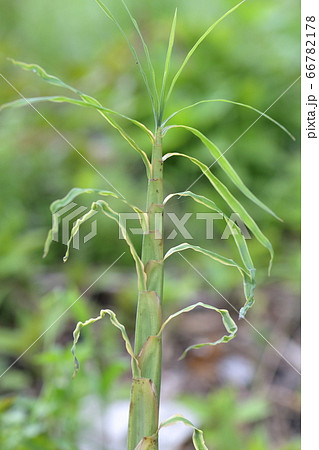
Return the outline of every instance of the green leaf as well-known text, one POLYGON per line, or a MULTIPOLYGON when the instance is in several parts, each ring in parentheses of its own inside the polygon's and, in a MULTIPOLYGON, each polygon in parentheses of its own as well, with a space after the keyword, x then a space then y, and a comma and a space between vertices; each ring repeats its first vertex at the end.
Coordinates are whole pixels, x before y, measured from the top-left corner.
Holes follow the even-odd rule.
POLYGON ((121 331, 121 334, 124 341, 126 349, 131 358, 132 369, 133 377, 137 377, 140 376, 140 370, 139 372, 138 362, 135 356, 129 339, 124 326, 118 320, 115 313, 112 310, 106 309, 100 311, 100 313, 98 317, 88 319, 84 322, 78 322, 75 329, 73 333, 73 345, 71 350, 74 357, 75 370, 74 371, 73 378, 79 369, 79 362, 76 356, 75 349, 76 351, 76 345, 79 339, 82 328, 86 326, 96 322, 104 318, 105 315, 108 315, 112 324, 121 331))
MULTIPOLYGON (((103 107, 97 100, 94 104, 90 101, 79 100, 63 96, 44 96, 42 97, 24 98, 7 103, 0 106, 0 111, 7 108, 21 107, 35 103, 43 102, 64 103, 69 103, 78 106, 93 108, 99 111, 102 111, 108 114, 116 115, 127 120, 141 129, 145 132, 153 143, 154 138, 154 134, 142 123, 123 114, 111 109, 103 107)), ((82 93, 81 96, 83 98, 87 98, 89 97, 82 93)))
POLYGON ((147 288, 146 283, 147 279, 146 274, 144 270, 144 266, 140 258, 137 253, 135 248, 128 234, 126 229, 121 222, 119 213, 115 212, 105 201, 99 200, 92 203, 90 211, 77 220, 74 224, 71 231, 69 240, 67 244, 67 249, 63 261, 66 262, 69 256, 70 246, 74 237, 78 232, 81 225, 96 213, 96 211, 100 210, 108 217, 115 221, 118 225, 123 237, 128 245, 132 256, 135 262, 136 269, 138 278, 138 289, 141 291, 145 291, 147 288))
POLYGON ((201 430, 194 426, 194 424, 183 416, 178 413, 162 422, 159 427, 156 433, 149 437, 144 437, 135 448, 134 450, 157 450, 157 437, 160 430, 165 427, 174 425, 180 422, 189 427, 193 428, 193 433, 192 438, 195 450, 208 450, 208 449, 205 443, 203 434, 202 430, 201 430))
MULTIPOLYGON (((141 123, 122 114, 103 107, 99 101, 92 97, 68 85, 55 76, 49 74, 39 66, 35 64, 28 64, 21 62, 11 60, 14 64, 19 66, 26 70, 34 72, 46 81, 51 84, 68 89, 80 96, 84 103, 82 104, 72 99, 67 99, 65 96, 63 101, 82 106, 89 106, 95 108, 109 124, 119 132, 124 139, 128 142, 131 147, 139 153, 146 167, 148 178, 151 178, 151 164, 146 154, 137 144, 122 128, 116 121, 109 116, 109 114, 115 114, 130 121, 132 123, 142 129, 149 137, 152 143, 154 142, 154 137, 151 131, 141 123)), ((1 108, 5 108, 11 106, 22 106, 22 100, 6 104, 1 108)), ((54 98, 59 99, 56 101, 61 102, 62 97, 45 97, 45 101, 55 101, 54 98)), ((23 104, 28 104, 42 100, 37 99, 25 99, 23 104)))
POLYGON ((155 121, 156 123, 156 108, 154 98, 149 82, 148 78, 145 72, 138 56, 134 48, 123 29, 111 12, 105 5, 101 0, 95 0, 96 2, 104 12, 107 16, 117 27, 124 38, 132 54, 134 59, 137 64, 144 82, 151 101, 155 121))
POLYGON ((187 106, 180 109, 172 114, 164 121, 163 126, 165 126, 168 121, 181 112, 186 110, 197 106, 201 104, 207 103, 220 102, 228 103, 246 108, 254 111, 272 122, 284 131, 291 139, 295 141, 295 137, 281 124, 277 121, 268 115, 258 109, 246 104, 238 102, 225 99, 210 99, 206 100, 203 100, 187 106))
MULTIPOLYGON (((131 208, 138 216, 143 230, 146 231, 148 228, 148 222, 147 215, 141 210, 135 206, 130 204, 125 200, 113 192, 104 190, 88 188, 72 188, 66 196, 53 202, 50 207, 50 209, 52 216, 52 227, 49 231, 45 244, 43 257, 45 258, 47 256, 52 240, 53 235, 58 232, 58 218, 56 214, 60 209, 64 207, 70 203, 78 196, 84 194, 88 194, 95 193, 102 196, 109 196, 115 198, 131 208)), ((77 232, 81 224, 86 220, 95 214, 95 212, 91 212, 83 221, 83 217, 79 220, 82 220, 78 223, 77 232)), ((74 229, 74 236, 76 233, 74 229)), ((68 251, 67 254, 68 257, 68 251)))
MULTIPOLYGON (((127 232, 120 219, 120 215, 116 212, 104 201, 99 200, 91 204, 91 209, 74 223, 70 235, 67 245, 67 249, 63 259, 65 263, 69 256, 70 246, 74 237, 78 232, 81 225, 91 217, 95 215, 98 210, 100 210, 107 216, 118 223, 120 229, 123 237, 128 245, 133 258, 135 262, 138 278, 139 291, 146 291, 146 274, 144 270, 144 266, 136 251, 134 246, 127 232)), ((135 206, 131 205, 125 200, 117 196, 114 192, 94 189, 73 188, 65 197, 52 203, 50 208, 52 215, 52 227, 49 232, 44 247, 44 257, 46 256, 49 250, 53 235, 58 231, 58 216, 56 215, 57 211, 70 203, 75 198, 79 195, 85 193, 97 193, 103 196, 109 196, 113 197, 132 208, 137 214, 142 228, 144 232, 149 229, 147 214, 135 206)))
MULTIPOLYGON (((254 301, 255 275, 255 269, 251 270, 252 269, 247 270, 238 265, 236 262, 231 259, 224 257, 209 250, 196 246, 186 243, 184 243, 172 248, 167 252, 164 258, 165 259, 172 255, 172 254, 187 250, 192 250, 203 254, 220 263, 225 265, 234 267, 238 269, 243 279, 243 283, 245 296, 246 301, 242 311, 240 311, 240 318, 244 317, 247 310, 253 305, 254 301)), ((235 240, 237 245, 237 238, 240 242, 240 238, 236 236, 235 240)), ((247 251, 249 256, 250 256, 246 245, 245 251, 247 251)), ((241 234, 240 235, 244 241, 244 239, 241 234)), ((234 232, 232 231, 234 237, 234 232)))
POLYGON ((230 14, 237 9, 240 5, 246 1, 247 0, 243 0, 238 4, 234 7, 229 10, 221 17, 209 27, 206 31, 197 41, 188 53, 182 64, 180 68, 174 77, 171 83, 168 93, 166 97, 166 101, 168 101, 176 83, 183 70, 191 57, 198 47, 202 42, 211 32, 214 28, 230 14))
POLYGON ((223 336, 219 339, 213 342, 203 343, 190 346, 187 348, 179 359, 181 360, 185 357, 189 350, 193 349, 197 349, 206 346, 214 346, 220 343, 225 343, 229 341, 234 338, 237 332, 237 326, 229 314, 228 310, 223 309, 219 309, 211 305, 200 302, 192 305, 184 308, 168 317, 168 318, 163 324, 158 334, 159 337, 166 326, 171 320, 180 315, 191 311, 197 307, 201 307, 212 310, 217 312, 221 315, 223 323, 228 334, 223 336))
POLYGON ((153 98, 155 98, 155 109, 157 113, 158 111, 158 106, 159 102, 157 90, 156 79, 154 68, 151 60, 149 51, 138 24, 136 20, 132 15, 129 9, 124 0, 121 0, 121 1, 127 12, 129 16, 131 21, 135 28, 139 36, 142 43, 148 66, 151 78, 153 91, 153 98))
POLYGON ((171 59, 172 51, 174 44, 176 28, 177 14, 177 9, 175 9, 175 12, 171 28, 166 57, 163 76, 162 83, 161 93, 160 106, 160 119, 159 121, 161 126, 161 121, 164 113, 165 103, 165 98, 167 79, 169 71, 171 59))
POLYGON ((193 430, 193 435, 192 437, 194 446, 196 450, 208 450, 208 449, 205 443, 203 434, 202 430, 201 430, 194 426, 194 424, 183 416, 179 414, 177 414, 164 421, 160 424, 160 429, 164 427, 173 425, 179 422, 181 422, 185 425, 192 428, 193 430))
POLYGON ((187 130, 199 138, 206 147, 214 157, 216 161, 223 170, 228 176, 235 185, 244 195, 261 208, 279 220, 282 221, 277 215, 254 195, 247 187, 220 150, 217 146, 198 130, 194 128, 182 125, 175 125, 167 128, 182 128, 187 130))
POLYGON ((119 214, 112 209, 105 201, 98 200, 95 205, 102 210, 105 215, 113 220, 118 224, 123 236, 127 243, 130 249, 130 251, 135 262, 138 279, 138 287, 140 291, 147 291, 147 286, 146 284, 147 280, 146 274, 144 270, 144 266, 140 258, 137 253, 133 244, 125 228, 120 221, 119 214))
MULTIPOLYGON (((188 243, 182 243, 172 248, 167 251, 164 257, 164 261, 166 259, 173 254, 176 253, 190 249, 203 254, 220 263, 228 266, 232 266, 237 268, 242 274, 246 271, 236 263, 236 262, 231 259, 222 256, 209 250, 205 249, 201 247, 192 245, 188 243)), ((248 276, 250 274, 246 272, 248 276)))
POLYGON ((48 74, 43 68, 36 64, 30 64, 14 60, 15 59, 9 58, 8 58, 13 64, 18 66, 25 70, 34 72, 35 73, 39 76, 45 81, 56 86, 65 88, 70 90, 79 95, 81 95, 81 92, 75 88, 65 83, 61 80, 55 76, 48 74))
POLYGON ((250 275, 248 277, 246 272, 243 273, 244 281, 244 289, 246 300, 245 304, 240 311, 239 318, 243 318, 248 310, 254 303, 254 290, 256 285, 255 276, 256 270, 252 261, 248 247, 245 239, 236 223, 226 216, 216 205, 213 201, 203 196, 194 193, 190 191, 187 191, 168 195, 164 200, 164 205, 172 198, 177 196, 179 197, 186 196, 191 198, 198 203, 203 205, 209 209, 217 212, 222 215, 228 226, 231 232, 244 265, 250 275))
POLYGON ((254 220, 236 198, 235 198, 221 181, 211 173, 208 167, 197 159, 184 154, 178 153, 169 153, 163 156, 163 161, 164 161, 173 156, 181 156, 190 160, 193 164, 197 165, 205 176, 207 178, 217 191, 230 207, 232 210, 238 214, 245 224, 251 231, 257 239, 264 247, 268 249, 270 254, 269 273, 270 271, 274 254, 272 246, 270 242, 267 237, 263 234, 258 226, 254 220))

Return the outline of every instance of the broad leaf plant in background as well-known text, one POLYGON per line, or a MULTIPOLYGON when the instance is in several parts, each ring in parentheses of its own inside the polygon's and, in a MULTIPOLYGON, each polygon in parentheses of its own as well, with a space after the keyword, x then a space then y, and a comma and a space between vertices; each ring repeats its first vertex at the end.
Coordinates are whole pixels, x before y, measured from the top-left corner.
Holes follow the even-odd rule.
POLYGON ((164 268, 166 260, 173 254, 188 251, 198 252, 219 263, 237 268, 242 278, 245 301, 238 317, 243 318, 254 303, 255 269, 246 241, 238 225, 221 210, 212 199, 190 191, 173 193, 163 198, 163 163, 176 156, 185 158, 200 169, 212 186, 212 196, 221 197, 240 218, 253 235, 270 253, 269 271, 273 260, 273 249, 270 242, 247 211, 231 192, 213 173, 208 166, 191 155, 174 152, 163 154, 165 136, 178 127, 198 138, 231 181, 247 198, 279 220, 277 216, 250 191, 217 146, 199 130, 190 126, 172 123, 173 118, 182 111, 204 103, 225 102, 252 110, 272 122, 293 138, 286 128, 267 115, 249 105, 226 99, 213 99, 201 100, 165 117, 165 110, 178 79, 197 48, 218 24, 245 2, 244 0, 228 11, 207 29, 188 52, 178 71, 173 76, 170 72, 170 64, 173 50, 177 17, 177 9, 173 18, 164 67, 160 83, 154 69, 149 50, 138 24, 123 0, 121 2, 141 41, 146 63, 144 67, 136 50, 132 45, 120 24, 106 5, 99 0, 95 0, 107 17, 120 31, 127 43, 143 79, 154 117, 154 132, 142 123, 123 114, 105 107, 96 99, 70 86, 55 76, 49 74, 38 65, 12 61, 21 68, 33 72, 49 83, 72 92, 74 97, 59 96, 41 97, 22 99, 3 105, 1 109, 43 102, 67 103, 96 110, 123 138, 139 155, 145 166, 148 183, 145 212, 124 198, 118 192, 89 188, 74 188, 63 198, 51 204, 52 226, 45 243, 44 256, 48 253, 53 236, 58 230, 58 219, 56 213, 82 194, 95 194, 96 200, 91 204, 91 209, 74 223, 67 246, 64 262, 68 260, 70 246, 81 225, 98 211, 117 223, 128 246, 136 267, 138 292, 134 346, 130 341, 124 325, 119 322, 115 313, 108 309, 101 310, 99 316, 77 324, 74 334, 73 352, 76 373, 80 366, 74 351, 82 328, 106 317, 120 332, 131 360, 132 380, 127 443, 127 450, 158 450, 158 436, 161 428, 181 422, 193 429, 193 445, 198 450, 207 449, 202 431, 186 418, 178 414, 159 424, 159 413, 162 355, 162 336, 167 325, 176 317, 197 308, 204 308, 218 313, 221 317, 226 334, 214 342, 206 342, 188 347, 180 358, 183 358, 189 350, 228 342, 236 336, 237 326, 228 311, 201 302, 188 306, 163 320, 162 313, 164 268), (207 249, 186 243, 170 248, 164 255, 163 228, 164 206, 173 198, 186 196, 213 212, 222 215, 236 245, 239 263, 207 249), (123 204, 137 214, 143 233, 141 254, 136 250, 129 233, 121 221, 120 212, 123 204), (148 136, 150 152, 141 148, 116 121, 120 117, 140 128, 148 136))

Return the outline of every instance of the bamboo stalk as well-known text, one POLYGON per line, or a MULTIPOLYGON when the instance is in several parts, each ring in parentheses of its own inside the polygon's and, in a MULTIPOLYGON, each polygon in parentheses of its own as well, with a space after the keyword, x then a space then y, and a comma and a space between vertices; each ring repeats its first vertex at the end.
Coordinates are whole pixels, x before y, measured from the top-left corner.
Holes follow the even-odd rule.
MULTIPOLYGON (((162 151, 162 139, 161 130, 157 129, 156 138, 152 148, 151 175, 148 181, 147 200, 147 211, 149 223, 148 233, 144 235, 142 247, 142 259, 147 277, 147 291, 139 292, 136 318, 135 339, 135 355, 138 360, 141 371, 141 378, 133 380, 131 392, 131 403, 130 407, 127 450, 133 450, 144 437, 154 435, 158 428, 158 416, 161 381, 162 351, 162 342, 161 337, 156 336, 161 328, 162 319, 163 269, 163 239, 162 235, 163 225, 163 174, 162 151)), ((158 450, 158 440, 155 436, 152 446, 153 450, 158 450)))

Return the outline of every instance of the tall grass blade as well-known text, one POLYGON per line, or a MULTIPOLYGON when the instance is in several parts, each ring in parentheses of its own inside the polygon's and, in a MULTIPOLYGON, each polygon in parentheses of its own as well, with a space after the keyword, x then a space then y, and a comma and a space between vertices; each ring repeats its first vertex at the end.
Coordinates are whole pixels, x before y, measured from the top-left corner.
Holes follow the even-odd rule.
POLYGON ((145 72, 138 56, 135 49, 121 26, 109 9, 105 5, 101 0, 95 0, 96 4, 97 3, 107 16, 116 26, 124 38, 132 54, 134 59, 138 66, 142 77, 148 92, 151 101, 154 117, 155 123, 157 118, 155 101, 154 96, 151 89, 148 78, 145 72))
POLYGON ((261 111, 256 108, 255 108, 250 105, 239 102, 229 100, 225 99, 210 99, 206 100, 203 100, 187 106, 180 109, 172 114, 163 122, 163 126, 164 126, 174 117, 183 111, 190 109, 199 105, 207 103, 220 102, 227 103, 243 107, 251 110, 259 114, 263 117, 271 121, 272 122, 284 131, 291 139, 295 141, 295 137, 281 124, 270 116, 261 111))
MULTIPOLYGON (((138 280, 138 288, 140 291, 144 291, 147 289, 146 285, 146 281, 147 281, 143 263, 138 255, 134 246, 125 228, 121 222, 119 213, 115 212, 105 201, 99 200, 92 203, 90 210, 80 218, 76 220, 72 228, 69 239, 67 245, 67 249, 63 261, 66 262, 69 257, 70 247, 73 240, 76 235, 79 231, 81 225, 90 218, 95 215, 98 210, 100 210, 108 217, 117 222, 118 225, 123 237, 128 245, 132 256, 135 262, 136 269, 138 280)), ((45 246, 45 251, 47 254, 50 239, 50 237, 52 241, 52 233, 53 232, 49 233, 45 246)), ((57 218, 56 221, 53 227, 57 225, 57 218)))
POLYGON ((211 343, 198 344, 188 347, 183 354, 179 359, 183 359, 187 353, 191 349, 196 349, 208 345, 214 346, 220 343, 225 343, 229 341, 235 337, 237 330, 237 326, 231 317, 228 310, 222 309, 217 308, 211 305, 200 302, 189 306, 177 312, 168 317, 168 318, 163 324, 158 334, 160 336, 165 328, 169 322, 180 315, 191 311, 198 307, 203 307, 203 308, 212 310, 217 312, 221 315, 223 323, 228 334, 215 341, 211 343))
POLYGON ((131 21, 135 28, 139 36, 142 43, 148 66, 152 82, 153 91, 153 95, 155 99, 155 108, 158 115, 159 105, 159 101, 156 82, 156 77, 153 65, 151 59, 148 47, 144 39, 138 24, 136 20, 132 15, 127 5, 124 0, 121 0, 121 1, 129 16, 131 21))
POLYGON ((59 103, 62 101, 82 106, 89 106, 95 108, 109 124, 119 132, 124 139, 128 142, 130 146, 140 154, 146 168, 148 179, 151 175, 151 165, 146 154, 137 144, 122 128, 116 121, 109 116, 109 114, 117 115, 128 120, 140 128, 147 133, 152 143, 154 142, 154 137, 151 131, 141 123, 138 121, 122 114, 103 107, 99 101, 73 87, 68 85, 58 78, 49 74, 39 66, 34 64, 28 64, 21 62, 10 60, 15 64, 21 67, 25 70, 32 71, 49 83, 58 86, 68 89, 80 96, 84 103, 79 103, 78 101, 64 97, 43 97, 46 100, 41 100, 42 97, 34 99, 22 99, 2 105, 1 109, 29 104, 37 101, 55 101, 59 103))
POLYGON ((274 254, 272 246, 270 242, 267 237, 263 234, 258 226, 252 217, 248 213, 238 200, 233 196, 227 188, 217 177, 212 174, 207 166, 195 158, 184 154, 178 153, 169 153, 163 156, 163 161, 164 161, 173 156, 180 156, 188 159, 194 164, 198 166, 207 179, 208 179, 215 189, 226 202, 234 212, 238 214, 245 224, 251 231, 260 243, 266 248, 267 248, 270 254, 270 261, 269 265, 268 272, 270 272, 272 264, 274 254))
POLYGON ((254 291, 256 284, 255 277, 256 271, 245 239, 240 229, 235 222, 226 216, 216 205, 213 201, 203 196, 194 193, 190 191, 185 191, 187 192, 176 193, 168 195, 164 200, 164 205, 172 198, 177 196, 179 197, 186 196, 191 198, 196 202, 222 215, 232 235, 244 266, 248 270, 243 273, 244 283, 244 289, 246 301, 244 306, 241 308, 239 316, 240 318, 244 317, 247 311, 254 303, 254 291), (249 275, 248 277, 247 271, 249 275))
POLYGON ((144 270, 144 266, 128 234, 126 229, 121 222, 120 218, 118 213, 113 210, 105 201, 98 200, 96 203, 96 206, 101 209, 102 212, 108 217, 115 221, 118 225, 121 231, 123 236, 127 243, 130 249, 130 251, 135 262, 136 269, 138 280, 138 289, 141 291, 147 291, 147 279, 146 274, 144 270))
MULTIPOLYGON (((239 270, 242 275, 246 271, 234 261, 231 259, 224 257, 223 256, 201 247, 192 245, 192 244, 187 243, 183 243, 173 247, 167 251, 164 257, 164 261, 165 260, 173 254, 176 253, 190 249, 203 254, 220 263, 224 265, 235 267, 239 270)), ((249 275, 249 273, 246 274, 249 275)))
POLYGON ((124 340, 126 349, 131 358, 132 372, 134 378, 140 376, 140 370, 139 372, 138 362, 135 356, 129 339, 125 327, 118 320, 115 313, 112 310, 106 309, 100 311, 100 313, 98 317, 88 319, 84 322, 78 322, 75 329, 73 333, 73 345, 71 350, 74 357, 74 363, 75 367, 73 377, 75 376, 79 369, 79 362, 76 356, 76 345, 79 339, 82 328, 94 323, 102 319, 107 315, 109 316, 111 322, 114 326, 120 330, 123 340, 124 340))
MULTIPOLYGON (((237 268, 241 275, 243 279, 244 292, 246 301, 242 312, 246 313, 247 309, 251 307, 254 302, 255 275, 255 271, 247 270, 240 266, 233 260, 222 256, 211 251, 198 246, 196 246, 186 243, 184 243, 172 248, 167 252, 164 259, 165 259, 172 255, 172 254, 187 250, 192 250, 200 253, 224 265, 231 266, 237 268)), ((240 312, 240 318, 243 317, 240 312)), ((236 236, 235 240, 238 238, 236 236)))
POLYGON ((161 122, 164 114, 165 102, 165 95, 166 91, 167 79, 169 73, 172 51, 174 44, 176 29, 177 14, 177 10, 176 8, 171 28, 168 45, 163 75, 161 92, 160 101, 160 114, 159 125, 161 125, 161 122))
POLYGON ((229 178, 235 185, 244 195, 258 206, 279 220, 282 221, 274 212, 255 196, 243 182, 241 178, 233 168, 219 148, 210 140, 202 133, 198 130, 194 128, 188 126, 182 125, 175 125, 171 128, 180 128, 185 129, 189 131, 194 135, 198 137, 213 156, 218 164, 223 170, 229 178))
POLYGON ((205 443, 203 434, 202 430, 199 429, 194 426, 193 423, 180 414, 176 414, 163 422, 160 424, 160 428, 176 424, 176 423, 181 422, 185 425, 192 428, 193 430, 193 434, 192 438, 194 446, 196 450, 208 450, 208 449, 205 443))
MULTIPOLYGON (((127 120, 138 127, 147 134, 153 144, 154 139, 154 135, 145 125, 140 122, 125 115, 116 111, 105 107, 96 101, 96 104, 87 101, 75 99, 63 96, 44 96, 40 97, 26 98, 17 100, 4 104, 0 106, 0 111, 7 108, 11 108, 20 107, 36 103, 42 102, 65 103, 69 103, 78 106, 93 108, 94 109, 105 112, 105 113, 115 115, 127 120)), ((82 98, 89 97, 82 93, 81 96, 82 98)))
MULTIPOLYGON (((147 231, 148 227, 148 221, 147 214, 137 207, 132 205, 122 198, 113 192, 104 190, 87 188, 72 188, 66 196, 53 202, 50 206, 50 210, 52 215, 52 228, 49 230, 47 238, 45 242, 43 258, 47 256, 51 244, 53 235, 58 232, 58 219, 56 214, 60 209, 64 207, 70 203, 78 196, 84 194, 90 194, 95 193, 102 196, 109 196, 114 198, 120 201, 131 208, 138 215, 141 226, 143 231, 147 231)), ((84 220, 79 225, 79 226, 86 220, 96 213, 92 213, 84 220)))
MULTIPOLYGON (((208 449, 205 443, 203 434, 202 430, 201 430, 194 426, 194 424, 183 416, 179 414, 177 414, 167 419, 161 423, 157 432, 156 435, 157 436, 160 430, 165 427, 174 425, 180 422, 189 427, 193 428, 193 433, 192 438, 195 450, 208 450, 208 449)), ((156 450, 157 447, 154 446, 154 437, 152 436, 150 437, 146 437, 142 439, 142 440, 134 450, 156 450)))
POLYGON ((209 27, 206 31, 197 41, 188 53, 182 64, 180 68, 174 77, 171 83, 168 93, 166 97, 166 102, 170 98, 171 94, 178 79, 189 60, 198 47, 203 41, 212 31, 214 28, 230 14, 236 10, 240 5, 246 1, 247 0, 242 0, 241 2, 234 7, 229 10, 221 17, 209 27))

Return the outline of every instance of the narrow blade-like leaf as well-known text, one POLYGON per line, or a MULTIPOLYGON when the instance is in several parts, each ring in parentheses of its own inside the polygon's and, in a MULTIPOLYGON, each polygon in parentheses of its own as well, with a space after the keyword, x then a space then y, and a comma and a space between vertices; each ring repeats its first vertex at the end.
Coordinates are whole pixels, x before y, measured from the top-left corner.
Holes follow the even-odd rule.
MULTIPOLYGON (((43 69, 39 66, 34 64, 28 64, 12 60, 14 64, 19 66, 26 70, 32 71, 49 83, 58 86, 68 89, 80 96, 85 103, 80 106, 90 106, 95 108, 108 122, 113 128, 115 128, 130 145, 135 150, 139 153, 146 167, 148 177, 150 177, 150 171, 151 165, 145 152, 141 150, 134 140, 128 135, 116 121, 109 116, 109 114, 116 114, 128 120, 140 128, 147 133, 151 141, 154 142, 154 137, 151 131, 149 130, 142 124, 136 120, 116 112, 103 107, 98 100, 68 85, 58 78, 52 75, 50 75, 43 69)), ((18 103, 13 102, 5 105, 2 107, 15 106, 21 106, 21 100, 17 100, 18 103)), ((69 103, 79 104, 77 101, 73 102, 69 99, 69 103)), ((28 99, 25 99, 25 104, 28 104, 28 99)), ((58 97, 60 103, 61 97, 58 97)))
MULTIPOLYGON (((181 112, 205 103, 209 103, 218 102, 228 103, 246 108, 252 110, 256 112, 267 119, 272 122, 284 131, 291 139, 295 141, 295 137, 281 124, 270 116, 261 111, 256 108, 255 108, 250 105, 239 102, 234 101, 225 99, 210 99, 206 100, 203 100, 187 106, 180 109, 172 114, 163 122, 163 126, 164 126, 174 117, 181 112)), ((167 129, 169 128, 168 126, 167 129)))
POLYGON ((254 303, 254 290, 256 285, 255 278, 256 269, 255 268, 245 239, 240 229, 234 221, 229 218, 218 208, 214 202, 204 196, 198 195, 190 191, 186 191, 168 195, 164 200, 164 205, 172 198, 177 196, 179 197, 186 196, 191 198, 198 203, 208 208, 221 214, 230 230, 244 265, 250 275, 251 276, 247 276, 247 272, 243 274, 244 278, 244 288, 246 300, 245 305, 241 308, 239 316, 240 318, 244 317, 247 311, 254 303))
POLYGON ((115 313, 112 310, 106 309, 100 311, 100 313, 98 317, 88 319, 84 322, 78 322, 75 329, 73 333, 73 345, 71 350, 74 357, 75 370, 73 376, 75 376, 79 368, 79 362, 76 356, 75 349, 76 351, 76 345, 79 339, 82 328, 94 323, 104 318, 105 315, 108 315, 112 324, 120 330, 123 340, 124 340, 126 349, 131 358, 132 365, 132 369, 133 377, 137 377, 140 376, 140 370, 139 372, 138 362, 135 356, 129 339, 125 327, 118 320, 115 313))
POLYGON ((168 75, 170 66, 172 51, 174 44, 176 28, 177 14, 177 9, 175 9, 175 12, 171 28, 170 34, 167 51, 163 75, 161 92, 160 107, 160 123, 161 121, 164 113, 165 103, 165 96, 167 80, 168 75))
MULTIPOLYGON (((109 196, 115 198, 131 208, 138 216, 142 228, 145 232, 148 228, 148 221, 147 214, 137 207, 132 205, 122 198, 113 192, 104 190, 88 188, 72 188, 66 196, 53 202, 50 207, 50 210, 52 214, 52 227, 49 231, 45 244, 43 257, 45 258, 47 256, 50 246, 52 242, 53 235, 58 232, 58 218, 55 214, 62 208, 63 208, 74 200, 78 196, 84 194, 88 194, 95 193, 102 196, 109 196)), ((86 220, 96 214, 92 212, 86 219, 81 218, 81 222, 78 223, 78 227, 86 220)), ((76 233, 74 229, 74 236, 76 233)))
POLYGON ((208 450, 208 449, 205 443, 203 434, 202 430, 201 430, 194 426, 194 424, 183 416, 179 414, 177 414, 164 421, 160 424, 160 429, 164 427, 173 425, 179 422, 181 422, 185 425, 192 428, 193 430, 193 438, 192 436, 194 446, 196 450, 208 450))
POLYGON ((263 234, 258 226, 252 217, 248 213, 238 200, 234 197, 226 187, 217 177, 212 174, 207 166, 195 158, 189 156, 184 154, 178 153, 169 153, 163 156, 163 161, 164 161, 173 156, 180 156, 189 159, 193 164, 197 165, 205 176, 207 178, 217 191, 230 207, 232 210, 238 214, 245 224, 251 231, 257 239, 264 247, 268 249, 270 256, 269 273, 270 271, 274 254, 272 246, 270 242, 267 237, 263 234))
POLYGON ((137 64, 142 77, 149 95, 151 101, 155 122, 156 120, 156 108, 154 98, 149 82, 148 78, 145 72, 138 56, 135 49, 131 43, 123 29, 120 24, 111 12, 105 5, 101 0, 95 0, 96 2, 106 15, 116 26, 124 38, 132 54, 134 59, 137 64))
POLYGON ((209 27, 206 31, 197 41, 188 53, 182 64, 180 68, 174 77, 170 86, 168 93, 166 97, 166 101, 168 101, 176 83, 183 70, 191 57, 198 47, 203 41, 211 32, 214 28, 230 14, 237 9, 240 5, 246 1, 247 0, 242 0, 241 2, 234 7, 229 10, 221 17, 209 27))
POLYGON ((242 180, 225 157, 218 147, 203 134, 198 130, 194 128, 182 125, 175 125, 167 128, 181 128, 185 129, 189 131, 200 139, 213 156, 219 165, 238 189, 240 189, 243 194, 253 202, 261 208, 278 219, 282 221, 274 212, 256 197, 243 182, 242 180))
MULTIPOLYGON (((245 269, 237 264, 236 262, 231 259, 224 257, 209 250, 196 246, 186 243, 184 243, 172 248, 165 254, 165 259, 172 255, 172 254, 187 250, 192 250, 203 254, 220 263, 224 265, 231 266, 237 268, 241 275, 243 279, 244 292, 246 301, 242 312, 245 314, 248 308, 250 308, 254 302, 255 275, 255 270, 250 270, 245 269)), ((237 238, 240 243, 240 237, 237 237, 235 231, 232 229, 232 233, 235 239, 237 246, 237 238)), ((240 312, 240 317, 244 317, 243 316, 240 312)), ((249 254, 247 247, 246 246, 246 250, 249 254)), ((244 239, 241 235, 240 236, 244 239)))
POLYGON ((144 52, 150 73, 151 78, 152 82, 153 92, 153 96, 155 99, 155 108, 158 113, 159 101, 157 90, 156 79, 154 68, 151 59, 148 47, 144 39, 138 24, 136 20, 131 13, 131 12, 128 7, 124 0, 121 0, 121 1, 129 16, 131 21, 139 36, 143 46, 144 52))

